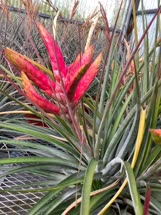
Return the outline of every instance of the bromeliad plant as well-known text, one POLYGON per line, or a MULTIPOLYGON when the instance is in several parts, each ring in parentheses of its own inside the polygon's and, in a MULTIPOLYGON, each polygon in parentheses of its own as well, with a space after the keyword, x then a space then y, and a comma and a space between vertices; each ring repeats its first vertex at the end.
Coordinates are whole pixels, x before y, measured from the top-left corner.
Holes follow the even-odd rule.
MULTIPOLYGON (((21 119, 0 123, 0 129, 7 131, 13 131, 22 136, 18 139, 5 138, 0 141, 6 144, 34 154, 34 156, 6 159, 0 160, 1 168, 7 164, 21 164, 20 168, 15 166, 2 176, 11 175, 17 172, 22 172, 47 177, 43 182, 33 183, 13 187, 6 191, 33 192, 46 192, 41 200, 29 211, 28 215, 53 214, 63 215, 114 214, 147 215, 148 213, 158 215, 161 210, 160 195, 161 191, 160 178, 160 163, 161 147, 153 143, 149 130, 160 126, 161 100, 160 90, 161 86, 160 73, 160 57, 157 53, 159 25, 159 19, 160 7, 148 26, 143 26, 144 33, 139 41, 138 37, 137 26, 134 27, 136 40, 135 47, 132 51, 130 45, 122 40, 122 35, 118 36, 116 31, 117 21, 113 33, 110 32, 105 10, 101 7, 102 14, 106 24, 107 44, 101 73, 98 82, 96 98, 91 96, 84 98, 80 106, 78 104, 98 72, 101 61, 101 54, 93 61, 94 48, 90 46, 84 54, 80 54, 72 65, 66 67, 62 53, 56 42, 39 22, 38 28, 47 48, 52 63, 52 71, 28 58, 10 49, 5 49, 5 54, 8 60, 20 71, 25 95, 41 110, 40 114, 36 112, 33 106, 29 106, 9 96, 41 118, 49 127, 43 127, 29 124, 21 119), (153 49, 149 50, 147 34, 156 18, 156 36, 153 49), (145 52, 142 60, 139 59, 139 51, 141 43, 144 43, 145 52), (36 143, 31 141, 27 137, 36 139, 36 143), (125 43, 124 50, 120 49, 125 43)), ((6 78, 13 78, 21 85, 21 81, 1 65, 1 69, 7 72, 6 78)), ((134 17, 136 13, 134 4, 134 17)))
MULTIPOLYGON (((51 71, 42 65, 20 54, 15 51, 8 48, 5 49, 5 55, 10 63, 16 67, 20 71, 23 88, 26 96, 30 101, 42 111, 59 116, 70 121, 73 128, 77 135, 80 142, 83 146, 77 146, 80 153, 82 147, 85 151, 88 147, 89 150, 89 145, 86 140, 84 132, 81 128, 77 116, 77 111, 78 105, 80 101, 94 80, 99 70, 101 63, 102 57, 102 53, 99 54, 95 60, 93 60, 94 54, 94 46, 90 46, 85 52, 84 54, 80 53, 76 59, 75 62, 68 66, 66 64, 61 50, 53 36, 52 36, 40 22, 38 22, 37 25, 48 52, 51 61, 52 71, 51 71)), ((92 153, 90 150, 87 157, 90 157, 92 153)), ((43 123, 35 123, 40 125, 43 123)))

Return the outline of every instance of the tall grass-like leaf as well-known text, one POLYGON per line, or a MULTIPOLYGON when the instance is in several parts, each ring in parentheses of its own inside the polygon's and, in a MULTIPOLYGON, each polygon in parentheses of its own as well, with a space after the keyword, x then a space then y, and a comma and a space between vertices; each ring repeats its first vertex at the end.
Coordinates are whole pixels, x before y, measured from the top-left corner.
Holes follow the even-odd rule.
POLYGON ((90 212, 90 194, 92 186, 93 178, 96 167, 97 161, 93 159, 89 164, 88 168, 87 168, 84 180, 82 194, 82 201, 80 214, 83 215, 88 215, 90 212))
POLYGON ((143 208, 140 198, 139 193, 138 195, 137 187, 134 174, 132 169, 129 163, 125 162, 126 172, 126 173, 128 180, 128 184, 130 192, 132 199, 133 204, 135 212, 136 215, 143 215, 143 208))
POLYGON ((2 165, 16 163, 16 164, 21 163, 32 163, 36 162, 45 163, 49 163, 58 164, 58 163, 66 166, 71 165, 71 167, 74 166, 72 167, 77 169, 77 164, 76 166, 73 162, 69 163, 69 162, 67 163, 61 159, 59 158, 53 158, 37 157, 24 157, 22 158, 16 158, 4 159, 0 161, 1 166, 2 165))

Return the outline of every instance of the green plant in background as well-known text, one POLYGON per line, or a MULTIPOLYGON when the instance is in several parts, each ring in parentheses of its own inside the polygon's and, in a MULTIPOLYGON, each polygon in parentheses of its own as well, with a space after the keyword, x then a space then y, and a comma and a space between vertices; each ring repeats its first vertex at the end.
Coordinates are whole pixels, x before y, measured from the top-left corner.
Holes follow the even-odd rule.
POLYGON ((49 53, 52 66, 52 71, 32 60, 10 49, 5 49, 6 58, 22 73, 22 80, 4 67, 0 66, 6 79, 20 92, 24 89, 23 95, 28 97, 32 103, 32 106, 10 95, 10 97, 20 105, 38 117, 37 121, 45 123, 46 127, 34 125, 26 122, 25 117, 0 123, 0 129, 10 132, 16 132, 20 135, 27 135, 26 142, 21 139, 6 137, 0 140, 0 142, 19 149, 34 154, 27 157, 1 159, 0 164, 2 169, 8 164, 22 164, 18 166, 14 166, 0 177, 20 172, 44 176, 44 181, 35 184, 31 183, 14 187, 5 190, 12 192, 34 192, 38 191, 45 192, 44 197, 27 213, 30 215, 47 214, 101 214, 157 214, 161 213, 160 194, 161 190, 160 177, 160 163, 161 147, 152 141, 149 129, 160 127, 160 89, 161 85, 160 76, 160 55, 157 54, 158 38, 155 39, 155 45, 152 50, 148 50, 148 42, 147 38, 148 30, 156 18, 156 36, 159 31, 159 19, 160 7, 148 26, 144 26, 144 33, 139 41, 137 37, 137 27, 135 23, 136 46, 134 50, 130 51, 130 45, 125 41, 120 41, 121 37, 116 34, 117 20, 113 34, 110 33, 105 11, 100 7, 106 24, 107 43, 105 44, 104 57, 100 71, 97 88, 97 95, 89 95, 82 98, 98 71, 101 57, 92 63, 93 55, 93 47, 88 48, 85 53, 80 55, 72 65, 68 67, 70 76, 66 79, 66 68, 62 54, 56 42, 41 24, 37 24, 49 53), (147 49, 142 61, 139 58, 139 48, 142 42, 147 49), (37 143, 30 141, 31 137, 37 139, 37 143), (120 58, 120 51, 123 44, 125 45, 120 58), (81 94, 76 103, 77 93, 81 94), (51 104, 55 111, 51 111, 51 104), (96 62, 97 66, 91 69, 96 62), (43 81, 49 84, 44 85, 43 81), (79 88, 83 88, 82 92, 79 88))

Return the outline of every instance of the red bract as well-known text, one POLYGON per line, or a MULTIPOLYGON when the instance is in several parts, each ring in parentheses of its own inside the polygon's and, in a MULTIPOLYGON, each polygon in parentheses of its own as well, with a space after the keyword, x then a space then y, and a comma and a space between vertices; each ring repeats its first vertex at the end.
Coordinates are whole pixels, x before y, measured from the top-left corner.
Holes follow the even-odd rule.
POLYGON ((69 77, 69 79, 79 71, 80 67, 83 65, 88 65, 88 67, 91 63, 93 59, 94 51, 94 46, 90 46, 86 51, 85 53, 81 55, 82 54, 79 54, 75 61, 68 67, 68 72, 67 77, 69 77))
POLYGON ((29 79, 28 78, 23 71, 21 77, 22 77, 22 81, 26 95, 29 99, 39 107, 45 111, 49 113, 58 114, 59 114, 60 111, 58 107, 54 104, 45 98, 40 95, 33 86, 29 79))
POLYGON ((101 63, 102 57, 102 53, 99 54, 97 58, 93 61, 94 50, 94 46, 90 46, 85 53, 80 53, 76 59, 71 65, 67 66, 64 60, 62 52, 60 48, 55 40, 42 24, 37 23, 38 28, 48 52, 51 62, 54 78, 52 78, 51 71, 47 69, 47 68, 20 54, 19 53, 8 48, 5 49, 5 54, 10 63, 14 65, 22 74, 22 80, 25 92, 28 98, 35 104, 47 112, 57 114, 63 113, 63 114, 67 112, 66 104, 67 99, 74 109, 75 108, 90 86, 97 74, 99 70, 101 63), (44 97, 39 94, 34 87, 31 82, 31 81, 42 91, 52 98, 56 102, 52 103, 44 97))
POLYGON ((99 70, 101 64, 102 58, 102 53, 100 53, 96 59, 90 66, 86 73, 82 78, 77 88, 74 96, 74 100, 75 104, 77 104, 86 92, 91 84, 94 80, 99 70))
POLYGON ((5 54, 8 60, 19 70, 24 72, 28 77, 31 80, 41 89, 47 94, 51 97, 55 88, 55 83, 49 76, 45 74, 34 65, 25 57, 24 56, 19 54, 19 53, 12 50, 8 48, 5 49, 5 54))
POLYGON ((92 45, 84 54, 80 60, 79 62, 76 58, 76 61, 72 67, 71 66, 67 75, 67 78, 68 82, 66 84, 66 89, 67 95, 70 101, 71 100, 72 100, 74 96, 74 95, 79 83, 84 75, 87 71, 92 61, 94 52, 94 48, 92 45))
POLYGON ((62 52, 58 45, 56 41, 43 25, 39 22, 38 21, 37 25, 43 40, 45 44, 48 51, 48 53, 50 58, 53 71, 54 75, 55 75, 55 79, 58 81, 60 81, 59 72, 61 72, 63 78, 64 77, 65 77, 67 73, 67 69, 62 52))

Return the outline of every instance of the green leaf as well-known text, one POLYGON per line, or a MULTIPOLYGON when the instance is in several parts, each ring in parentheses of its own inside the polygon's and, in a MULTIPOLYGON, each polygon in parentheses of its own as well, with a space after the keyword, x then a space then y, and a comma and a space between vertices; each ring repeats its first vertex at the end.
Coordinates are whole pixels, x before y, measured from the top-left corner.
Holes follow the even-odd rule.
POLYGON ((46 210, 45 215, 50 215, 55 212, 53 210, 57 207, 62 203, 65 203, 63 202, 67 200, 66 199, 70 198, 73 194, 76 194, 76 190, 77 191, 75 187, 72 189, 72 188, 67 190, 66 192, 62 192, 61 195, 60 195, 53 200, 52 201, 50 204, 50 207, 46 210))
POLYGON ((135 178, 134 173, 129 163, 127 162, 124 163, 125 167, 126 173, 128 179, 128 183, 131 196, 133 203, 133 205, 135 212, 136 215, 143 215, 143 207, 141 202, 139 193, 138 192, 135 178))
POLYGON ((90 194, 92 186, 93 179, 97 163, 98 162, 94 159, 92 159, 89 164, 88 168, 87 168, 83 184, 82 197, 82 201, 80 215, 89 215, 90 213, 90 194))
MULTIPOLYGON (((73 186, 77 184, 79 184, 83 182, 83 178, 84 172, 83 174, 79 174, 77 173, 75 174, 74 174, 70 176, 54 187, 50 189, 52 190, 49 192, 41 199, 39 201, 31 210, 28 215, 35 215, 36 212, 40 210, 40 212, 42 208, 45 207, 46 204, 50 203, 51 200, 58 195, 59 191, 60 192, 60 196, 63 189, 73 186)), ((75 189, 76 191, 76 188, 75 189)))
POLYGON ((44 157, 35 157, 37 156, 33 157, 31 156, 29 157, 25 157, 11 158, 1 159, 0 161, 0 165, 11 164, 17 164, 21 163, 19 164, 26 163, 51 163, 57 165, 70 166, 72 168, 76 169, 78 168, 78 164, 76 164, 72 162, 68 161, 69 162, 65 162, 67 161, 60 158, 56 158, 48 157, 50 158, 44 157))

